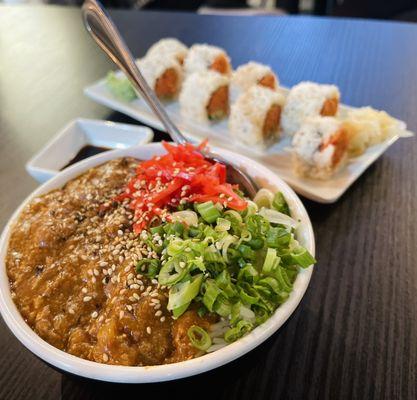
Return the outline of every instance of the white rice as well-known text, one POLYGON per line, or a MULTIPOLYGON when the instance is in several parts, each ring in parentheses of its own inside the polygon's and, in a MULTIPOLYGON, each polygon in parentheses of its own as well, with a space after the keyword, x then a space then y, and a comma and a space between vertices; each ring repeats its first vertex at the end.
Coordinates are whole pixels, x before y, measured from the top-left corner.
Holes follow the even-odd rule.
POLYGON ((282 126, 285 133, 292 135, 298 130, 307 117, 320 115, 321 110, 326 100, 335 98, 340 99, 340 93, 337 87, 333 85, 327 85, 310 82, 301 82, 291 89, 286 101, 282 116, 282 126))
POLYGON ((249 145, 258 146, 264 146, 266 143, 263 136, 263 128, 266 116, 268 112, 273 105, 278 105, 283 108, 285 100, 283 95, 272 90, 258 85, 251 87, 240 95, 237 100, 232 106, 229 121, 229 128, 231 135, 249 145))
POLYGON ((171 68, 175 70, 178 76, 179 82, 179 87, 181 87, 181 83, 183 79, 183 71, 180 65, 175 58, 165 57, 162 55, 153 55, 153 56, 140 59, 137 60, 137 64, 142 74, 150 87, 155 91, 155 86, 156 82, 163 74, 167 70, 171 68))
MULTIPOLYGON (((222 49, 218 47, 212 46, 205 44, 196 44, 191 46, 185 59, 184 64, 185 73, 188 75, 193 73, 198 72, 204 71, 209 69, 217 57, 224 56, 228 61, 230 66, 230 60, 226 52, 222 49)), ((230 76, 230 71, 225 74, 230 76)))
POLYGON ((274 73, 270 67, 256 62, 252 61, 248 63, 240 66, 233 72, 232 79, 232 84, 236 86, 241 90, 244 91, 248 89, 252 86, 258 84, 260 80, 266 76, 270 75, 274 76, 275 80, 275 86, 277 87, 279 83, 278 77, 274 73))
POLYGON ((146 57, 160 56, 169 58, 174 57, 180 64, 184 60, 188 52, 188 48, 183 43, 178 40, 174 38, 164 38, 153 44, 148 50, 146 54, 146 57))
POLYGON ((337 165, 332 165, 332 159, 335 149, 334 144, 329 144, 322 150, 320 150, 321 145, 327 143, 335 133, 339 131, 342 127, 342 122, 333 117, 314 116, 306 119, 299 130, 295 134, 292 141, 293 150, 293 166, 295 171, 298 175, 321 179, 328 179, 346 160, 346 154, 337 165))
POLYGON ((189 75, 184 82, 182 90, 180 94, 179 99, 181 114, 184 118, 192 121, 205 123, 209 122, 207 111, 207 106, 212 95, 220 87, 229 85, 229 80, 226 76, 210 70, 205 70, 200 72, 189 75))

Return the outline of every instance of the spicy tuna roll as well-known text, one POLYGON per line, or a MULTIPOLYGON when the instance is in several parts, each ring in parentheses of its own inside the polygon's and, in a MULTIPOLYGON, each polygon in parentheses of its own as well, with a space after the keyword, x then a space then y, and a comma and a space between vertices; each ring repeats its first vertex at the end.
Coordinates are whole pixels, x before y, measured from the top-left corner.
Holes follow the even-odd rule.
POLYGON ((213 71, 207 70, 197 73, 195 73, 187 77, 184 83, 179 99, 181 111, 181 115, 185 118, 193 121, 206 123, 213 120, 218 120, 227 116, 229 111, 229 79, 225 76, 213 71))
POLYGON ((332 117, 315 116, 307 118, 300 128, 295 134, 292 140, 293 167, 296 174, 302 176, 318 179, 327 179, 331 176, 344 165, 347 159, 347 151, 349 143, 348 135, 343 126, 342 122, 332 117))
POLYGON ((137 61, 140 70, 148 84, 155 92, 158 98, 165 100, 172 100, 177 96, 181 88, 183 77, 183 72, 181 66, 175 58, 158 55, 146 57, 137 61))
POLYGON ((340 96, 340 92, 335 85, 319 84, 311 82, 301 82, 290 90, 283 110, 282 119, 282 127, 287 134, 292 135, 298 130, 306 118, 312 116, 334 116, 337 114, 340 96))
POLYGON ((251 87, 240 95, 237 100, 232 106, 229 121, 229 130, 234 138, 250 145, 262 147, 278 137, 279 131, 281 111, 285 100, 284 96, 268 88, 257 85, 251 87))
POLYGON ((246 90, 254 85, 258 85, 268 87, 274 90, 278 88, 279 82, 278 78, 269 66, 265 65, 255 62, 249 62, 249 63, 242 65, 236 69, 233 73, 232 79, 232 83, 242 91, 246 90))
POLYGON ((190 48, 184 62, 185 73, 190 74, 207 70, 213 70, 225 75, 230 75, 231 71, 231 67, 230 60, 226 52, 221 48, 204 44, 197 44, 190 47, 190 48))
POLYGON ((147 52, 146 57, 160 56, 165 57, 173 57, 182 65, 189 49, 183 43, 178 40, 174 38, 165 38, 160 40, 154 44, 149 48, 147 52))

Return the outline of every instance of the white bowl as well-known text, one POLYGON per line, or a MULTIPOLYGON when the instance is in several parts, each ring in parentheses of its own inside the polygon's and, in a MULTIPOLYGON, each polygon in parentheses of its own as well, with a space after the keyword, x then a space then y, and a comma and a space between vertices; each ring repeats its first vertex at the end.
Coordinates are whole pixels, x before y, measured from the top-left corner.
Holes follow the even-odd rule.
MULTIPOLYGON (((166 381, 195 375, 223 365, 245 354, 263 342, 280 328, 293 312, 301 300, 308 286, 313 267, 301 270, 297 277, 291 294, 286 302, 278 308, 271 318, 243 338, 217 351, 198 358, 174 364, 142 367, 116 366, 101 364, 85 360, 66 353, 52 346, 38 336, 23 320, 11 297, 5 263, 5 259, 11 228, 23 207, 35 197, 62 186, 88 169, 112 159, 123 156, 131 156, 141 159, 147 159, 155 155, 160 155, 165 152, 160 143, 147 144, 120 150, 115 150, 100 154, 80 162, 66 169, 42 185, 29 196, 16 211, 6 226, 0 239, 0 311, 8 327, 23 344, 36 355, 48 363, 62 370, 84 377, 111 382, 140 383, 166 381)), ((315 251, 314 237, 311 223, 304 207, 298 197, 288 185, 268 169, 250 159, 225 150, 216 149, 223 157, 241 167, 258 182, 260 186, 281 191, 287 200, 293 216, 301 221, 297 233, 298 241, 314 255, 315 251)))

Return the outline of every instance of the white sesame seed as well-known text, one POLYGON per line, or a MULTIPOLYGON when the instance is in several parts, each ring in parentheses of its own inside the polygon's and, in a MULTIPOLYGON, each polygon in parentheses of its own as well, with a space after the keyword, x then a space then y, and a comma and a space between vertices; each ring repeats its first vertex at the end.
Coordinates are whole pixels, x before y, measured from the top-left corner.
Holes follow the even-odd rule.
POLYGON ((96 283, 96 277, 93 276, 91 279, 92 283, 96 283))
POLYGON ((128 280, 132 280, 134 278, 134 274, 133 273, 129 273, 129 275, 127 277, 128 280))
POLYGON ((155 314, 156 317, 158 317, 162 315, 162 311, 160 310, 158 310, 155 314))
POLYGON ((91 314, 91 317, 95 319, 96 318, 98 317, 98 313, 99 312, 95 311, 91 314))
POLYGON ((104 362, 108 362, 109 358, 107 354, 105 352, 103 355, 103 360, 104 362))
POLYGON ((88 289, 87 291, 87 288, 83 287, 81 291, 83 292, 81 293, 87 293, 88 289))
POLYGON ((67 311, 71 314, 75 314, 75 311, 71 308, 67 311))
POLYGON ((99 276, 99 271, 96 269, 94 269, 93 272, 95 276, 99 276))
POLYGON ((149 326, 146 328, 146 332, 149 334, 151 334, 152 331, 150 327, 149 326))
POLYGON ((140 299, 140 297, 137 293, 133 293, 133 297, 138 300, 140 299))
POLYGON ((90 296, 86 296, 83 298, 83 302, 87 302, 91 300, 93 298, 90 296))
POLYGON ((128 272, 131 268, 131 266, 127 266, 124 268, 124 272, 128 272))
POLYGON ((122 309, 119 314, 119 318, 122 319, 124 316, 124 312, 122 309))
POLYGON ((160 319, 161 322, 164 322, 165 320, 165 316, 162 316, 160 319))
POLYGON ((126 308, 130 311, 132 311, 133 307, 130 305, 126 305, 126 308))
POLYGON ((129 299, 131 302, 135 302, 136 300, 136 298, 132 296, 130 296, 129 299))
POLYGON ((100 267, 106 267, 108 264, 109 263, 105 261, 101 261, 99 264, 100 267))

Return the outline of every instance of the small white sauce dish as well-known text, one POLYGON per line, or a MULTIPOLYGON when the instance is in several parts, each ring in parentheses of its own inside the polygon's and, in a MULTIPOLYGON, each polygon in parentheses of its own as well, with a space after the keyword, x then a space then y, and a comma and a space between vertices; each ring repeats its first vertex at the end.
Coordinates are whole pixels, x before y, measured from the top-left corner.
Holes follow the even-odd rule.
POLYGON ((41 184, 51 178, 60 172, 62 168, 68 164, 84 146, 90 145, 112 149, 124 149, 136 145, 149 143, 153 138, 153 132, 149 127, 87 119, 75 119, 69 123, 59 132, 34 156, 26 163, 26 169, 29 174, 41 184))
MULTIPOLYGON (((88 169, 118 157, 129 156, 144 160, 166 152, 159 142, 120 150, 108 151, 84 160, 64 170, 35 190, 18 208, 7 224, 0 238, 0 312, 10 330, 29 350, 49 364, 61 370, 87 378, 111 382, 132 383, 147 383, 173 380, 198 374, 221 366, 234 360, 255 348, 276 332, 292 314, 300 302, 309 284, 313 267, 300 270, 288 300, 278 308, 274 314, 267 321, 239 340, 221 349, 198 358, 178 363, 154 366, 140 367, 118 366, 102 364, 82 359, 64 352, 52 346, 38 336, 26 323, 12 300, 6 268, 5 259, 11 230, 22 209, 34 198, 62 186, 88 169)), ((311 254, 315 255, 315 244, 312 226, 306 210, 298 197, 287 184, 267 168, 248 158, 223 149, 215 149, 223 158, 244 170, 262 187, 275 191, 280 190, 288 202, 293 218, 299 221, 296 234, 299 241, 311 254)))

